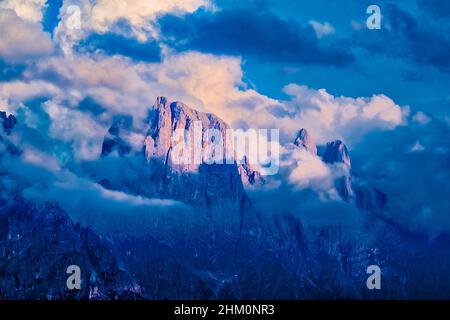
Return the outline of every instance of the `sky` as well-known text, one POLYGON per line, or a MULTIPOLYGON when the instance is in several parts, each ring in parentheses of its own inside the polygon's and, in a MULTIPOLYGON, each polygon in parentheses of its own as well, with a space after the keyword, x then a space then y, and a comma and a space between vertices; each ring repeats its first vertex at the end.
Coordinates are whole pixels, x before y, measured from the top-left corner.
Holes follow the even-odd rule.
MULTIPOLYGON (((99 158, 104 135, 117 116, 131 117, 133 129, 139 130, 157 96, 167 96, 171 101, 180 100, 201 111, 213 112, 235 128, 280 128, 282 143, 292 142, 299 128, 307 128, 318 145, 340 138, 349 146, 355 169, 372 184, 390 195, 390 210, 401 222, 435 233, 450 229, 450 219, 447 215, 450 171, 449 151, 450 99, 450 5, 448 1, 430 0, 367 1, 355 0, 328 1, 258 0, 132 0, 0 0, 0 110, 15 114, 27 134, 30 159, 46 159, 35 155, 49 154, 56 162, 46 161, 47 165, 59 168, 69 161, 91 161, 99 158), (382 15, 380 30, 371 30, 366 27, 367 7, 372 4, 379 5, 382 15), (404 191, 408 186, 421 196, 413 200, 404 191)), ((328 172, 319 162, 304 179, 318 180, 316 169, 328 172)), ((302 186, 322 188, 322 183, 303 181, 302 186)))
MULTIPOLYGON (((369 30, 365 28, 366 8, 373 2, 369 1, 345 0, 331 3, 327 1, 255 0, 236 1, 232 0, 198 1, 175 1, 158 12, 158 5, 140 17, 132 9, 125 8, 123 15, 111 16, 106 28, 98 24, 83 36, 79 44, 92 50, 100 48, 108 54, 121 54, 137 61, 157 61, 161 59, 161 46, 167 45, 176 51, 196 50, 200 52, 241 57, 243 62, 244 80, 247 85, 266 95, 276 98, 287 98, 281 89, 289 83, 299 83, 315 89, 326 88, 332 95, 357 97, 383 93, 401 105, 408 105, 415 110, 421 110, 442 118, 449 117, 450 97, 448 88, 450 68, 450 62, 447 56, 450 48, 449 29, 449 5, 444 1, 435 0, 395 1, 378 1, 383 16, 381 30, 369 30), (316 38, 315 30, 329 26, 325 33, 316 38), (177 3, 183 3, 184 8, 180 11, 176 9, 177 3)), ((59 10, 63 4, 63 0, 55 0, 43 5, 41 22, 45 31, 53 33, 59 21, 59 10)), ((67 4, 89 3, 89 1, 66 1, 67 4)), ((10 3, 27 3, 22 0, 3 0, 10 3)), ((46 1, 29 1, 37 7, 46 1)), ((113 8, 105 6, 105 11, 113 8)))

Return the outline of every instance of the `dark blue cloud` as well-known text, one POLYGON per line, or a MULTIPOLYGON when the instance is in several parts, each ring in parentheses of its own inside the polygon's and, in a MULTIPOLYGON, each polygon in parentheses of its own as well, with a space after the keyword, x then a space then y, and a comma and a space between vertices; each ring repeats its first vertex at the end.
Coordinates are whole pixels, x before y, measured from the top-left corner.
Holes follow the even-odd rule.
POLYGON ((86 111, 96 116, 106 111, 106 109, 91 97, 85 97, 78 105, 78 110, 82 111, 86 111))
POLYGON ((351 150, 352 162, 356 171, 378 189, 387 195, 387 218, 403 228, 407 228, 433 236, 450 232, 450 217, 447 212, 450 205, 450 141, 450 127, 445 123, 433 118, 427 123, 417 123, 413 121, 407 126, 399 126, 395 130, 369 134, 360 144, 351 150))
POLYGON ((222 10, 215 13, 210 13, 200 10, 184 17, 180 17, 169 15, 162 17, 159 21, 162 33, 168 43, 180 51, 193 49, 203 52, 216 54, 239 55, 245 57, 256 57, 263 61, 291 64, 346 65, 353 61, 353 56, 342 44, 337 42, 325 44, 318 41, 314 31, 310 26, 304 27, 293 21, 287 21, 264 9, 257 10, 236 8, 222 10))
POLYGON ((147 42, 140 42, 135 39, 112 33, 105 34, 93 34, 78 44, 78 50, 84 50, 93 52, 98 49, 109 55, 119 54, 120 55, 126 56, 138 61, 151 62, 159 62, 161 58, 160 48, 157 42, 151 40, 147 42))
POLYGON ((381 54, 403 59, 408 59, 418 66, 431 66, 445 72, 450 72, 450 60, 447 55, 450 51, 450 39, 447 33, 440 29, 430 24, 421 16, 419 16, 395 5, 387 5, 382 7, 383 19, 383 24, 381 30, 373 31, 365 28, 353 36, 351 42, 356 48, 362 47, 368 50, 370 54, 381 54))

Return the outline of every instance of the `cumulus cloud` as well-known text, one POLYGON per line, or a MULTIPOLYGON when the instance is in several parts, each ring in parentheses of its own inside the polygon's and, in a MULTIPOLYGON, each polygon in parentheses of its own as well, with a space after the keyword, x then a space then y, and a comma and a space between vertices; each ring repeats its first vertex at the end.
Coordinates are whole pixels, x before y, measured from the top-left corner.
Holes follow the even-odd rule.
POLYGON ((322 189, 328 189, 332 187, 333 183, 330 168, 318 157, 303 149, 298 148, 297 150, 292 151, 291 157, 295 161, 295 165, 288 177, 288 180, 299 188, 311 188, 316 189, 319 187, 322 189))
POLYGON ((157 93, 151 87, 151 83, 145 81, 140 74, 139 66, 131 64, 129 60, 118 57, 101 56, 96 58, 85 56, 75 56, 70 58, 62 57, 56 57, 39 62, 27 75, 27 77, 40 79, 51 82, 65 90, 64 94, 59 96, 60 101, 69 102, 71 106, 76 106, 88 97, 98 103, 103 110, 103 116, 107 118, 119 114, 126 114, 134 116, 138 120, 142 119, 147 115, 147 111, 153 102, 157 93))
POLYGON ((9 9, 14 10, 17 15, 22 18, 29 21, 34 22, 41 22, 43 17, 43 10, 45 9, 47 0, 4 0, 0 2, 0 9, 9 9))
POLYGON ((287 102, 288 108, 299 126, 308 128, 317 141, 321 143, 338 138, 343 140, 347 143, 351 144, 357 141, 365 134, 374 130, 390 130, 404 123, 406 115, 409 109, 406 107, 402 108, 391 99, 383 94, 375 95, 369 98, 360 97, 356 98, 344 97, 335 97, 327 92, 325 89, 315 90, 294 84, 290 84, 283 90, 293 98, 287 102))
POLYGON ((53 97, 61 93, 61 92, 58 86, 49 82, 40 80, 32 80, 28 81, 13 81, 0 83, 0 99, 4 101, 5 105, 8 109, 7 111, 14 113, 19 107, 23 105, 22 103, 29 100, 40 97, 53 97))
POLYGON ((115 23, 119 20, 124 19, 132 26, 133 30, 139 36, 145 38, 145 32, 149 27, 149 21, 153 21, 158 14, 170 12, 179 13, 194 12, 197 8, 208 5, 209 0, 169 0, 159 1, 137 0, 100 0, 92 7, 91 24, 93 29, 101 32, 105 32, 115 23))
POLYGON ((12 10, 0 10, 0 30, 2 30, 2 36, 0 39, 0 58, 12 63, 20 63, 30 59, 37 58, 51 54, 54 48, 49 34, 44 32, 40 24, 24 20, 15 14, 12 10))
POLYGON ((155 1, 139 0, 99 0, 95 2, 87 0, 65 0, 60 10, 61 21, 59 23, 54 32, 56 41, 58 42, 65 53, 69 55, 72 53, 72 47, 79 41, 93 33, 105 34, 113 30, 123 35, 132 36, 143 42, 153 38, 158 38, 158 32, 153 21, 160 15, 168 12, 179 15, 189 12, 193 12, 200 7, 209 7, 211 1, 207 0, 159 0, 155 1), (80 19, 75 28, 72 22, 74 17, 80 19))

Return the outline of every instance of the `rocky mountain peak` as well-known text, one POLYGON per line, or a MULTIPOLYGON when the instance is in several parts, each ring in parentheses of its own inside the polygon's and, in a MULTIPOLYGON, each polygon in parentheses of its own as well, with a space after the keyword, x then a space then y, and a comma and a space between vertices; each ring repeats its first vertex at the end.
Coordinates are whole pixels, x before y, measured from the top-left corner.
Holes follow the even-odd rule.
POLYGON ((322 156, 323 161, 330 164, 335 163, 344 163, 347 167, 351 168, 351 163, 347 147, 346 146, 341 140, 335 140, 337 141, 328 142, 326 145, 325 150, 322 156))
POLYGON ((295 146, 301 147, 313 154, 317 156, 317 147, 313 140, 306 129, 302 128, 298 133, 294 142, 295 146))
POLYGON ((6 133, 10 133, 11 131, 17 123, 17 120, 15 116, 13 115, 6 116, 6 112, 0 111, 0 121, 3 122, 3 129, 4 129, 6 133))

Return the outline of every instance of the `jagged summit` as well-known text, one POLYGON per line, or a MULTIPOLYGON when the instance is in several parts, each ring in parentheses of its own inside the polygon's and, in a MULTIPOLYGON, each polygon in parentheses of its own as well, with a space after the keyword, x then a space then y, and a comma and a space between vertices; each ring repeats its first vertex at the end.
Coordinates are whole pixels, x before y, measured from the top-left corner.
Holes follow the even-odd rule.
POLYGON ((17 123, 17 120, 15 116, 13 115, 6 116, 6 112, 0 111, 0 120, 2 123, 3 129, 4 129, 6 133, 10 133, 11 131, 17 123))
MULTIPOLYGON (((209 164, 191 154, 192 160, 187 162, 178 162, 176 150, 180 149, 175 138, 175 129, 185 129, 191 139, 198 135, 200 139, 201 153, 209 143, 207 129, 214 129, 220 131, 222 137, 226 137, 226 130, 230 127, 224 121, 212 114, 200 112, 193 109, 181 102, 171 102, 167 97, 158 97, 154 105, 149 111, 146 127, 142 129, 134 129, 122 121, 115 122, 106 135, 103 144, 102 157, 115 156, 122 158, 142 159, 139 165, 132 168, 137 172, 132 177, 121 176, 122 181, 116 181, 108 176, 95 177, 100 181, 106 181, 104 185, 111 189, 152 197, 176 199, 190 204, 204 211, 215 219, 234 227, 243 224, 243 212, 248 217, 254 217, 254 212, 243 186, 263 182, 258 171, 252 169, 247 160, 242 164, 235 162, 224 164, 209 164), (130 137, 141 137, 137 144, 132 145, 130 137), (227 212, 226 219, 223 219, 223 212, 227 212), (140 178, 135 181, 134 176, 140 178)), ((223 150, 226 150, 226 142, 223 138, 223 150)))
POLYGON ((317 147, 315 143, 311 137, 306 129, 302 128, 298 133, 294 143, 296 146, 301 147, 315 155, 317 155, 317 147))
POLYGON ((351 167, 351 163, 347 147, 346 146, 341 140, 335 140, 337 141, 327 142, 325 150, 322 156, 323 161, 330 164, 335 163, 343 163, 349 167, 350 168, 351 167))
MULTIPOLYGON (((201 123, 202 128, 202 132, 203 147, 206 143, 205 130, 213 128, 219 130, 225 135, 225 130, 230 127, 222 120, 214 115, 200 112, 191 108, 185 104, 178 101, 171 103, 167 97, 158 97, 153 107, 150 112, 148 119, 148 132, 146 133, 145 148, 145 152, 147 159, 154 157, 166 157, 172 146, 172 139, 175 129, 184 129, 189 131, 191 138, 195 135, 193 123, 197 122, 201 123)), ((224 148, 226 147, 224 141, 224 148)))
MULTIPOLYGON (((159 159, 163 162, 165 167, 169 166, 173 170, 181 173, 194 172, 198 172, 200 165, 205 164, 193 161, 189 164, 176 164, 171 161, 171 156, 174 148, 173 139, 175 130, 180 129, 184 129, 188 131, 191 139, 200 134, 201 144, 204 150, 208 143, 208 138, 206 132, 209 129, 215 129, 220 131, 223 137, 226 137, 226 130, 230 128, 228 124, 218 117, 213 114, 198 111, 179 101, 171 102, 167 97, 159 96, 150 111, 146 121, 147 125, 145 132, 136 132, 140 135, 144 135, 145 139, 142 143, 142 147, 147 161, 159 159), (196 130, 193 123, 201 123, 201 128, 196 130)), ((118 119, 111 127, 105 137, 102 148, 102 155, 107 156, 112 153, 116 152, 120 156, 124 156, 131 153, 134 148, 130 145, 128 137, 131 126, 123 119, 118 119)), ((235 165, 244 185, 245 184, 265 183, 258 171, 254 169, 247 159, 244 159, 243 163, 235 165)), ((224 138, 223 141, 223 150, 226 150, 228 146, 224 138)))

